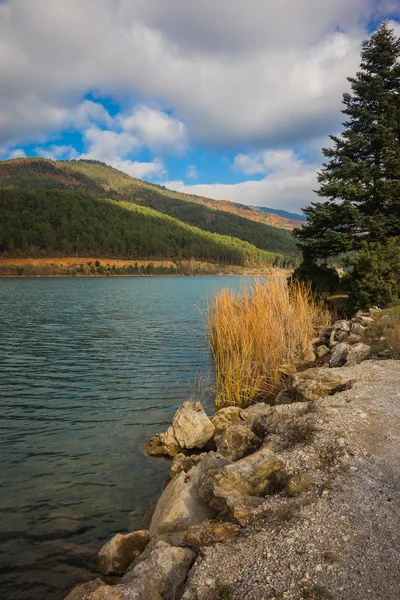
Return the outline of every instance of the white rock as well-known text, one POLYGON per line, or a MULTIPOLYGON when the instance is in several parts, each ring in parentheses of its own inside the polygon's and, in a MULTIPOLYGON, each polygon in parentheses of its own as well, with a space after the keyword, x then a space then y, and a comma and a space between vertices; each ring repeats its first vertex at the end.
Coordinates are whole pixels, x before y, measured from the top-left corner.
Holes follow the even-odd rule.
POLYGON ((173 428, 175 437, 181 448, 191 449, 196 448, 203 448, 211 438, 215 432, 215 428, 213 424, 206 414, 201 403, 188 401, 178 408, 173 419, 173 428))
POLYGON ((175 541, 183 536, 184 532, 191 526, 198 525, 205 520, 213 518, 216 513, 199 496, 196 483, 196 475, 200 465, 193 468, 187 473, 182 472, 175 477, 167 486, 164 490, 156 506, 152 519, 149 531, 152 538, 168 534, 175 541))

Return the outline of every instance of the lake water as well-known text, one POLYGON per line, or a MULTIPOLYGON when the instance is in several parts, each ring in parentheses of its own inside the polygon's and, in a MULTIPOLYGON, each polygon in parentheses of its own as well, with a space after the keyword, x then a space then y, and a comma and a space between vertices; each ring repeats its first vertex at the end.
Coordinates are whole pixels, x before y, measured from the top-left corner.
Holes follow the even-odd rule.
POLYGON ((144 457, 140 445, 157 432, 165 430, 177 406, 190 397, 199 398, 199 388, 204 387, 212 376, 212 365, 200 309, 205 309, 207 296, 222 287, 239 288, 244 279, 233 277, 172 277, 158 278, 119 278, 27 279, 0 279, 0 520, 0 587, 2 600, 60 600, 76 584, 86 579, 88 570, 95 569, 98 548, 117 531, 126 532, 142 526, 150 503, 158 498, 170 466, 166 459, 144 457))

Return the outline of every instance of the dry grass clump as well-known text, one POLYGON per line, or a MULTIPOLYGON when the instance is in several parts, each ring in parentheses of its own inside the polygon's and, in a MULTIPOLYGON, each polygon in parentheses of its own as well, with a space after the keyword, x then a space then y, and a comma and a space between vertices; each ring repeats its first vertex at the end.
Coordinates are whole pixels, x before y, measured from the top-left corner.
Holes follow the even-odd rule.
POLYGON ((226 289, 214 295, 208 309, 208 328, 216 369, 216 403, 217 407, 234 405, 244 407, 259 399, 266 399, 276 393, 281 383, 280 366, 291 364, 302 358, 319 328, 328 325, 330 319, 329 314, 325 307, 314 298, 309 288, 303 284, 295 282, 289 286, 285 280, 275 278, 267 281, 255 281, 238 294, 226 289))

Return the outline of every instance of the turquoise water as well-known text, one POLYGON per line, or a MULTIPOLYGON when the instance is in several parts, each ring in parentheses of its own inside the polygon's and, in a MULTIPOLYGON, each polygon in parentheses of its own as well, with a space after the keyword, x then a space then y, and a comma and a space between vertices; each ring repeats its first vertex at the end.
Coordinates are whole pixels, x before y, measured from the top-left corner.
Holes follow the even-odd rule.
POLYGON ((75 585, 86 579, 88 570, 95 568, 97 551, 105 541, 118 531, 128 531, 143 526, 149 503, 157 499, 168 471, 168 460, 145 457, 139 448, 143 442, 169 425, 175 409, 183 401, 198 394, 198 390, 210 380, 212 368, 201 311, 205 309, 207 295, 222 287, 239 288, 244 279, 234 277, 204 277, 126 278, 23 279, 0 279, 0 517, 0 587, 3 600, 59 600, 75 585))

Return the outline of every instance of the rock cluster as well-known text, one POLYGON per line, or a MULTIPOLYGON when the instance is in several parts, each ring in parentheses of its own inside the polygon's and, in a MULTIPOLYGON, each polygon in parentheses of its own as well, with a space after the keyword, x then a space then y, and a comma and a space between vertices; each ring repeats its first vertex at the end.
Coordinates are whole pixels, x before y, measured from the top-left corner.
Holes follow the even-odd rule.
POLYGON ((172 424, 165 433, 156 434, 145 446, 148 454, 172 456, 169 480, 154 510, 149 529, 114 536, 99 552, 98 571, 103 575, 116 575, 122 578, 116 585, 106 585, 99 579, 77 587, 68 597, 72 600, 162 600, 178 600, 183 594, 185 581, 198 553, 204 548, 222 543, 233 543, 247 524, 269 513, 268 499, 277 496, 291 500, 315 487, 314 477, 306 471, 290 462, 289 447, 301 443, 307 444, 313 435, 313 403, 350 388, 353 382, 343 372, 333 371, 331 367, 352 366, 368 358, 371 349, 361 341, 366 328, 372 320, 373 311, 360 314, 350 321, 340 320, 314 341, 306 362, 327 361, 327 366, 319 366, 298 372, 288 367, 282 368, 287 388, 278 394, 274 406, 259 402, 245 409, 234 407, 222 408, 209 419, 200 402, 185 402, 175 413, 172 424))
POLYGON ((309 366, 317 361, 318 365, 326 363, 332 368, 336 368, 344 366, 353 366, 370 357, 372 348, 363 342, 368 327, 374 323, 374 315, 380 312, 379 307, 374 307, 365 312, 359 312, 351 320, 339 320, 328 328, 321 332, 320 336, 314 340, 304 354, 302 363, 309 366), (314 359, 310 361, 312 353, 314 355, 314 359))

